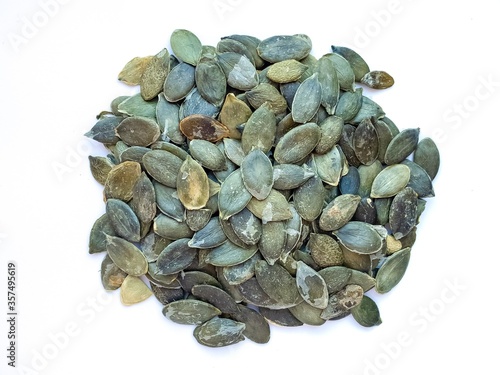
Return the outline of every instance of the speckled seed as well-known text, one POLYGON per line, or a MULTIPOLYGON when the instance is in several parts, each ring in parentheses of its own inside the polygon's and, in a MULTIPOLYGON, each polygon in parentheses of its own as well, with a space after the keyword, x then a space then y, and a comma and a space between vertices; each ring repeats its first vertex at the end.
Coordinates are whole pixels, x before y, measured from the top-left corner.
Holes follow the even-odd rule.
POLYGON ((126 273, 133 276, 143 276, 148 270, 148 263, 140 249, 130 242, 119 237, 110 236, 106 235, 106 247, 108 254, 115 264, 126 273))
POLYGON ((229 93, 226 97, 224 103, 220 112, 219 117, 220 122, 226 126, 229 130, 229 135, 230 139, 241 139, 241 132, 236 128, 240 125, 246 123, 252 114, 252 111, 248 105, 243 101, 237 98, 233 93, 229 93))
POLYGON ((439 151, 435 143, 432 139, 427 137, 428 138, 424 138, 418 143, 414 153, 413 161, 419 165, 427 172, 431 179, 431 180, 435 178, 439 169, 440 163, 440 156, 439 151))
POLYGON ((183 118, 180 122, 179 127, 182 133, 189 139, 203 139, 214 143, 229 135, 229 129, 224 125, 218 121, 206 115, 197 114, 193 114, 183 118))
POLYGON ((162 310, 163 315, 174 322, 181 324, 189 324, 200 325, 213 318, 221 314, 220 310, 209 303, 193 299, 187 299, 172 302, 166 305, 162 310))
POLYGON ((299 293, 304 300, 306 302, 312 306, 321 309, 327 308, 328 303, 328 293, 327 286, 323 278, 313 269, 301 261, 297 261, 296 283, 299 293))
POLYGON ((188 244, 190 238, 181 238, 168 245, 160 254, 156 263, 157 267, 157 274, 164 275, 175 274, 185 269, 195 258, 197 253, 197 249, 191 248, 188 244))
POLYGON ((234 344, 244 340, 243 332, 245 328, 245 324, 230 319, 215 317, 194 329, 193 335, 200 344, 210 347, 222 347, 234 344))
POLYGON ((408 187, 400 191, 394 198, 391 204, 389 215, 389 225, 393 233, 393 236, 398 240, 409 233, 417 223, 417 201, 418 195, 412 188, 408 187))
POLYGON ((255 263, 255 272, 258 283, 262 288, 271 298, 284 305, 294 306, 301 302, 301 298, 296 283, 295 278, 290 275, 286 269, 277 263, 270 265, 264 260, 262 260, 255 263))
POLYGON ((264 152, 257 148, 250 151, 241 164, 241 172, 244 185, 253 197, 260 200, 265 199, 270 193, 273 186, 273 167, 271 162, 264 152))
POLYGON ((241 138, 241 146, 245 154, 248 154, 252 149, 254 147, 258 148, 265 153, 269 152, 273 146, 276 129, 276 118, 269 105, 265 104, 256 109, 249 118, 243 130, 241 138))
POLYGON ((377 174, 372 184, 370 196, 372 198, 386 198, 394 196, 408 184, 410 177, 410 168, 402 164, 395 164, 387 167, 377 174))
POLYGON ((307 66, 294 59, 289 59, 271 65, 266 74, 268 78, 275 82, 280 83, 285 83, 292 82, 298 80, 307 68, 307 66))
POLYGON ((347 285, 341 290, 334 294, 330 295, 328 302, 328 306, 324 310, 320 316, 324 319, 334 319, 343 317, 349 314, 351 309, 360 304, 362 300, 363 294, 363 289, 358 285, 347 285))
POLYGON ((321 135, 320 140, 315 149, 314 152, 318 154, 323 154, 331 150, 335 145, 339 141, 342 134, 344 122, 343 119, 337 116, 328 116, 325 120, 320 123, 321 135))
POLYGON ((281 94, 276 87, 268 83, 262 82, 247 92, 245 96, 252 107, 257 109, 264 104, 267 103, 272 112, 276 115, 283 114, 287 109, 287 103, 285 99, 281 94))
POLYGON ((306 123, 310 121, 316 113, 321 103, 322 96, 321 85, 318 78, 318 74, 315 73, 303 81, 298 88, 294 97, 291 111, 293 120, 298 123, 306 123))
POLYGON ((299 162, 312 152, 320 140, 321 134, 321 129, 316 123, 308 123, 307 124, 301 125, 291 130, 280 139, 275 148, 274 155, 277 162, 281 164, 294 164, 299 162))
POLYGON ((109 172, 106 180, 104 184, 104 195, 106 199, 114 198, 124 201, 128 201, 132 199, 134 186, 141 176, 141 167, 139 163, 130 161, 126 161, 113 167, 109 172))
POLYGON ((377 158, 379 153, 379 141, 377 132, 372 120, 367 118, 361 121, 361 123, 357 126, 353 136, 353 146, 356 156, 361 163, 365 165, 369 165, 373 163, 377 158))
POLYGON ((164 82, 170 69, 170 55, 167 49, 165 48, 146 62, 139 81, 141 94, 142 98, 147 101, 157 97, 160 92, 162 91, 164 82))
POLYGON ((269 263, 267 264, 273 265, 280 257, 284 249, 286 241, 286 226, 285 221, 273 221, 262 224, 262 234, 260 240, 258 244, 259 250, 264 259, 269 263))

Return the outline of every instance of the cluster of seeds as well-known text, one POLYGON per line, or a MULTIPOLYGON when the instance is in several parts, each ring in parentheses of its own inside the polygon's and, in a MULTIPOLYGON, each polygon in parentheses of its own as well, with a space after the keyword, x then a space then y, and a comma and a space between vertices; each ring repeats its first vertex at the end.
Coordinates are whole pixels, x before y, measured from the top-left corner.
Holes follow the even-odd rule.
POLYGON ((270 339, 269 322, 283 326, 318 325, 350 315, 360 324, 368 327, 382 323, 376 303, 364 293, 373 288, 380 293, 389 292, 401 279, 407 269, 419 219, 425 207, 425 197, 434 196, 432 181, 439 169, 439 152, 431 138, 419 139, 419 129, 399 130, 377 103, 363 95, 362 85, 378 89, 393 86, 393 77, 382 71, 370 71, 364 59, 347 47, 332 46, 332 51, 317 59, 311 55, 312 41, 305 35, 279 35, 262 40, 246 35, 223 37, 216 47, 204 46, 190 30, 174 30, 170 40, 172 54, 166 48, 153 56, 132 58, 119 74, 119 81, 141 87, 136 95, 114 98, 110 111, 99 113, 97 122, 86 135, 102 144, 111 152, 106 156, 89 156, 92 176, 104 186, 105 213, 91 227, 89 253, 105 253, 100 273, 105 290, 119 289, 123 305, 138 303, 153 295, 162 303, 164 316, 177 323, 195 325, 194 336, 203 346, 218 347, 234 344, 246 338, 262 344, 270 339))

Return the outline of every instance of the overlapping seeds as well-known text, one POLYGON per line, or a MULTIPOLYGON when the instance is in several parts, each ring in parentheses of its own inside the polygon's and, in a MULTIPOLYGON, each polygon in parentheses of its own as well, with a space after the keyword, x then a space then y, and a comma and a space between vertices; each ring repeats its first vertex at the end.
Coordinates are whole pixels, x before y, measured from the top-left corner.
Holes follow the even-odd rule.
POLYGON ((420 139, 419 128, 399 130, 375 101, 363 94, 363 86, 382 90, 393 85, 394 79, 384 71, 372 70, 357 52, 342 46, 331 46, 331 51, 318 58, 311 55, 312 41, 304 34, 272 36, 263 40, 243 34, 224 37, 215 47, 203 45, 199 38, 188 30, 175 30, 170 37, 171 53, 166 47, 155 55, 132 58, 117 76, 123 83, 139 87, 136 95, 118 97, 111 102, 111 111, 101 112, 93 128, 84 135, 106 146, 108 156, 88 156, 92 176, 103 186, 104 212, 90 229, 89 253, 105 253, 101 268, 101 282, 107 291, 119 289, 123 305, 138 303, 154 295, 162 306, 163 316, 176 323, 195 325, 193 333, 196 342, 209 347, 223 347, 248 339, 260 344, 270 341, 270 323, 283 326, 320 325, 351 315, 362 326, 371 327, 381 323, 379 308, 367 292, 387 293, 401 281, 408 266, 418 224, 425 207, 425 198, 434 196, 433 179, 438 174, 440 159, 436 144, 429 138, 420 139))

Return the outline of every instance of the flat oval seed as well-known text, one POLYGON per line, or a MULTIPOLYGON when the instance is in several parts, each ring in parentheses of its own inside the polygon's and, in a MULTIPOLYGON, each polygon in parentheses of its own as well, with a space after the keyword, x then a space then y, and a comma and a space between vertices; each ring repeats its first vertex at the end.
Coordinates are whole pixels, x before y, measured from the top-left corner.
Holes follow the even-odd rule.
POLYGON ((209 184, 207 175, 202 166, 197 162, 188 156, 181 166, 178 173, 177 180, 177 188, 178 196, 180 200, 186 208, 191 210, 203 208, 206 204, 210 196, 209 193, 209 184))
POLYGON ((295 190, 293 196, 295 207, 299 215, 305 220, 311 222, 317 219, 321 214, 324 204, 324 200, 326 196, 326 190, 321 179, 317 176, 313 176, 295 190))
POLYGON ((222 267, 233 266, 244 262, 252 257, 258 250, 256 246, 245 248, 240 247, 234 244, 230 241, 226 241, 221 245, 215 248, 210 250, 206 257, 205 262, 213 265, 217 267, 222 267))
POLYGON ((285 305, 294 306, 301 302, 301 298, 296 283, 295 278, 291 276, 285 268, 278 264, 270 265, 264 260, 262 260, 255 263, 255 274, 259 284, 265 292, 268 295, 279 303, 285 305))
POLYGON ((219 106, 223 103, 226 93, 226 78, 224 72, 217 62, 213 59, 202 58, 196 67, 195 76, 196 86, 201 96, 206 100, 214 105, 219 106))
POLYGON ((243 181, 241 174, 241 169, 237 169, 227 177, 221 185, 221 189, 219 193, 218 206, 221 219, 226 220, 232 216, 245 208, 252 198, 252 196, 245 187, 243 181))
POLYGON ((190 238, 181 238, 168 245, 159 255, 156 263, 157 267, 157 273, 161 275, 166 275, 175 274, 185 269, 195 258, 197 253, 196 249, 189 247, 188 242, 190 238))
POLYGON ((281 193, 276 190, 272 189, 269 195, 263 200, 258 200, 252 196, 251 200, 247 203, 247 208, 264 223, 271 221, 278 221, 290 219, 293 216, 289 208, 288 203, 286 199, 281 193))
POLYGON ((417 223, 417 205, 418 195, 412 188, 408 187, 399 192, 392 201, 389 213, 389 225, 396 240, 398 240, 407 235, 417 223))
POLYGON ((105 184, 108 175, 111 170, 115 165, 108 157, 96 156, 91 156, 90 154, 88 158, 91 172, 91 173, 96 181, 103 185, 105 184))
POLYGON ((378 135, 376 129, 371 120, 372 119, 365 119, 357 126, 353 136, 353 146, 356 156, 361 163, 365 165, 370 165, 377 159, 379 151, 379 142, 378 135))
POLYGON ((350 221, 334 233, 337 237, 342 245, 350 251, 361 254, 373 254, 377 252, 382 248, 383 244, 382 238, 372 225, 362 222, 354 221, 350 221))
POLYGON ((384 160, 387 165, 390 165, 399 163, 408 157, 416 148, 418 143, 419 133, 419 128, 413 128, 411 129, 404 129, 392 139, 387 148, 384 160))
POLYGON ((140 223, 137 216, 129 205, 122 201, 117 199, 108 199, 106 203, 106 214, 116 234, 125 239, 132 242, 138 242, 140 239, 140 223))
POLYGON ((184 62, 195 66, 200 58, 202 51, 202 45, 198 37, 191 32, 187 30, 181 29, 176 29, 171 35, 170 40, 170 44, 173 52, 177 58, 184 62))
POLYGON ((385 89, 390 87, 394 85, 394 81, 393 77, 384 71, 370 71, 361 78, 360 82, 366 85, 371 88, 378 89, 385 89))
POLYGON ((244 91, 249 90, 256 86, 258 83, 258 76, 255 67, 250 60, 246 56, 233 52, 217 53, 217 61, 226 75, 228 85, 236 89, 244 91))
POLYGON ((163 48, 159 53, 154 56, 147 62, 140 78, 140 89, 142 98, 147 101, 156 98, 163 88, 163 84, 170 69, 170 55, 167 49, 163 48))
POLYGON ((315 73, 302 82, 298 88, 292 103, 292 111, 291 111, 293 120, 298 123, 306 123, 310 121, 316 113, 321 103, 321 86, 318 78, 318 74, 315 73))
POLYGON ((314 151, 318 154, 323 154, 331 150, 340 139, 342 135, 344 122, 342 118, 337 116, 331 115, 333 116, 328 116, 325 120, 320 123, 321 134, 321 138, 314 151))
POLYGON ((329 115, 333 115, 339 99, 340 93, 340 87, 335 67, 332 60, 324 56, 317 61, 316 70, 318 74, 318 78, 321 88, 321 104, 329 115))
POLYGON ((357 195, 347 194, 342 194, 329 203, 323 210, 319 220, 319 225, 322 230, 329 231, 333 231, 339 229, 352 219, 361 200, 361 197, 357 195))
POLYGON ((406 186, 410 179, 410 169, 408 166, 401 164, 396 164, 387 167, 377 174, 372 184, 370 196, 372 198, 386 198, 394 196, 406 186))
POLYGON ((116 133, 127 145, 134 146, 141 146, 145 147, 150 145, 158 139, 160 135, 160 129, 158 125, 154 120, 144 117, 139 117, 129 117, 124 119, 116 128, 116 133))
POLYGON ((134 117, 142 117, 149 118, 154 120, 155 116, 157 100, 154 99, 147 101, 144 100, 140 93, 135 95, 131 96, 123 101, 118 105, 118 113, 134 117))
POLYGON ((274 155, 277 162, 281 164, 294 164, 299 162, 312 152, 320 140, 321 134, 321 129, 316 123, 308 123, 307 124, 301 125, 291 130, 280 139, 275 148, 274 155))
POLYGON ((139 163, 130 161, 126 161, 113 167, 109 172, 106 180, 104 184, 104 195, 106 199, 115 198, 124 201, 129 201, 133 196, 133 189, 136 183, 139 179, 141 175, 141 167, 139 163))
POLYGON ((156 199, 154 187, 151 181, 144 171, 134 187, 133 192, 133 198, 130 203, 130 206, 136 214, 141 223, 149 223, 153 220, 156 215, 157 208, 156 203, 156 199))
POLYGON ((275 82, 280 83, 286 83, 295 81, 299 79, 303 73, 307 70, 307 66, 294 59, 289 59, 271 65, 266 74, 268 78, 275 82))
POLYGON ((295 189, 300 186, 304 183, 316 174, 311 170, 295 164, 279 164, 273 167, 273 188, 279 190, 295 189))
POLYGON ((210 347, 222 347, 234 344, 244 340, 243 332, 245 328, 245 324, 230 319, 216 317, 195 328, 193 335, 200 344, 210 347))
POLYGON ((351 311, 352 315, 357 322, 361 325, 365 327, 370 327, 380 325, 382 322, 380 315, 379 310, 375 302, 370 298, 364 295, 360 304, 354 307, 351 311))
POLYGON ((119 141, 119 137, 116 134, 116 127, 123 121, 123 117, 107 116, 98 120, 91 130, 84 134, 87 137, 101 143, 110 145, 111 144, 115 144, 119 141))
POLYGON ((241 137, 241 146, 245 154, 248 154, 252 149, 254 147, 261 149, 264 153, 268 153, 272 148, 276 131, 276 118, 268 105, 262 105, 252 113, 245 125, 241 137))
POLYGON ((270 37, 261 41, 257 48, 257 52, 261 58, 269 62, 274 63, 281 61, 290 59, 301 60, 306 57, 310 53, 312 46, 310 41, 295 35, 280 35, 276 36, 270 37))
POLYGON ((318 271, 319 275, 324 279, 328 289, 328 293, 332 294, 336 293, 342 289, 348 284, 353 271, 350 268, 341 266, 330 266, 322 269, 318 271))
POLYGON ((182 133, 189 139, 203 139, 214 143, 229 135, 229 129, 224 125, 215 119, 205 115, 197 114, 193 114, 183 118, 180 122, 179 127, 182 133))
POLYGON ((247 338, 257 343, 262 344, 269 342, 270 338, 270 328, 269 324, 260 313, 250 308, 243 305, 238 305, 238 311, 230 315, 232 319, 240 322, 245 324, 245 328, 242 333, 247 338))
POLYGON ((309 250, 314 261, 320 268, 342 265, 344 260, 342 251, 340 247, 333 237, 325 234, 311 233, 307 245, 307 249, 309 250))
POLYGON ((110 236, 106 235, 106 247, 108 254, 115 264, 126 273, 133 276, 141 276, 146 274, 148 270, 148 263, 145 257, 139 248, 138 248, 130 242, 118 237, 110 236))
POLYGON ((405 248, 395 253, 389 257, 387 259, 382 265, 377 273, 375 289, 378 293, 386 293, 393 289, 401 280, 405 273, 409 263, 411 254, 410 248, 405 248))
POLYGON ((123 282, 120 288, 120 299, 122 303, 127 306, 135 304, 143 301, 150 297, 153 293, 147 286, 141 278, 132 275, 128 275, 123 282))
POLYGON ((195 248, 204 249, 208 249, 216 247, 224 243, 227 239, 223 231, 218 217, 212 217, 206 226, 205 226, 194 234, 192 238, 188 243, 190 247, 195 248))
POLYGON ((235 233, 245 244, 250 245, 256 245, 259 241, 261 237, 262 233, 262 225, 260 220, 247 209, 245 207, 243 210, 229 218, 229 221, 235 233))
POLYGON ((273 221, 262 224, 262 234, 258 245, 260 253, 268 263, 268 264, 273 265, 280 257, 284 249, 286 241, 286 227, 284 221, 273 221))
POLYGON ((273 169, 270 159, 258 148, 252 150, 244 159, 241 165, 241 172, 243 181, 247 189, 256 199, 263 200, 270 194, 273 186, 273 169))
POLYGON ((190 64, 181 62, 170 71, 164 81, 163 96, 170 102, 177 102, 185 98, 193 88, 195 84, 195 68, 190 64))
POLYGON ((281 94, 276 87, 268 83, 262 82, 256 86, 247 92, 246 92, 245 96, 247 100, 253 108, 258 108, 265 104, 269 105, 269 107, 274 114, 277 115, 285 113, 287 107, 287 103, 285 98, 281 94))
POLYGON ((181 202, 178 197, 177 190, 173 188, 163 185, 156 181, 154 181, 153 184, 155 192, 156 201, 156 205, 162 213, 174 219, 179 222, 183 222, 185 215, 185 208, 181 202))
POLYGON ((360 82, 362 77, 370 71, 369 67, 365 60, 356 52, 348 47, 340 46, 335 46, 331 45, 332 52, 339 54, 344 57, 349 63, 355 75, 355 81, 360 82))
POLYGON ((434 141, 430 138, 423 138, 417 145, 414 154, 413 161, 419 165, 427 172, 431 179, 431 180, 435 178, 439 169, 440 163, 440 156, 439 151, 434 141))
POLYGON ((241 132, 236 128, 239 126, 247 122, 247 121, 253 113, 249 106, 243 101, 237 98, 233 93, 229 93, 226 97, 224 103, 222 107, 219 115, 219 119, 221 123, 227 126, 230 132, 229 138, 225 138, 224 141, 228 139, 241 139, 241 132))
POLYGON ((183 160, 171 153, 163 150, 151 150, 143 156, 143 163, 146 170, 153 179, 164 185, 172 188, 176 188, 178 173, 183 162, 183 160))
POLYGON ((196 285, 192 287, 191 292, 194 296, 212 305, 220 310, 224 314, 230 314, 237 313, 239 306, 234 300, 227 292, 220 288, 216 286, 204 284, 202 285, 196 285))
POLYGON ((226 169, 226 160, 224 154, 220 151, 218 147, 212 143, 208 141, 200 139, 194 139, 189 142, 189 148, 191 156, 196 160, 203 166, 213 171, 220 171, 226 169))
POLYGON ((89 239, 89 253, 92 254, 106 251, 106 235, 116 236, 116 234, 114 229, 106 213, 103 213, 94 223, 91 229, 89 239))
POLYGON ((411 187, 418 195, 420 198, 427 197, 433 197, 434 193, 433 186, 431 178, 425 170, 418 164, 407 159, 400 163, 407 166, 410 168, 410 178, 408 182, 407 187, 411 187))
POLYGON ((163 214, 159 214, 154 220, 153 225, 153 229, 155 233, 162 237, 172 240, 176 240, 187 237, 192 237, 193 231, 189 228, 185 222, 180 222, 167 216, 163 214))
POLYGON ((189 324, 200 325, 216 316, 220 315, 221 311, 209 303, 197 300, 189 299, 172 302, 166 305, 162 310, 163 315, 174 322, 181 324, 189 324))

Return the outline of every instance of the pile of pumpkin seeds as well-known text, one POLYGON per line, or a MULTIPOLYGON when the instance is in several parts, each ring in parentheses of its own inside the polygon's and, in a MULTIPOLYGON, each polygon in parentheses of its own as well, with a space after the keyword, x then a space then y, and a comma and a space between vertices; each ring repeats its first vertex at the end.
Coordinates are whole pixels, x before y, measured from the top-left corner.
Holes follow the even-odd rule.
POLYGON ((226 346, 247 339, 261 344, 270 341, 270 323, 284 326, 318 325, 350 315, 364 327, 381 324, 378 306, 366 293, 372 288, 379 293, 387 293, 400 282, 408 266, 419 220, 426 204, 423 198, 435 196, 432 181, 439 169, 439 150, 430 138, 420 139, 418 127, 400 131, 378 104, 363 94, 363 86, 382 90, 393 85, 393 78, 384 71, 371 71, 362 57, 350 48, 336 46, 318 59, 311 55, 312 42, 307 35, 280 35, 261 40, 247 35, 224 36, 215 47, 205 45, 189 30, 175 30, 170 37, 171 53, 166 47, 155 55, 132 58, 118 75, 120 81, 139 88, 136 95, 118 97, 111 102, 111 111, 102 111, 86 136, 103 144, 109 152, 107 156, 89 156, 92 175, 102 185, 106 212, 96 220, 90 232, 89 253, 105 253, 100 273, 105 290, 119 290, 124 305, 136 304, 154 295, 162 305, 163 316, 174 322, 194 325, 194 337, 199 343, 211 347, 226 346))

